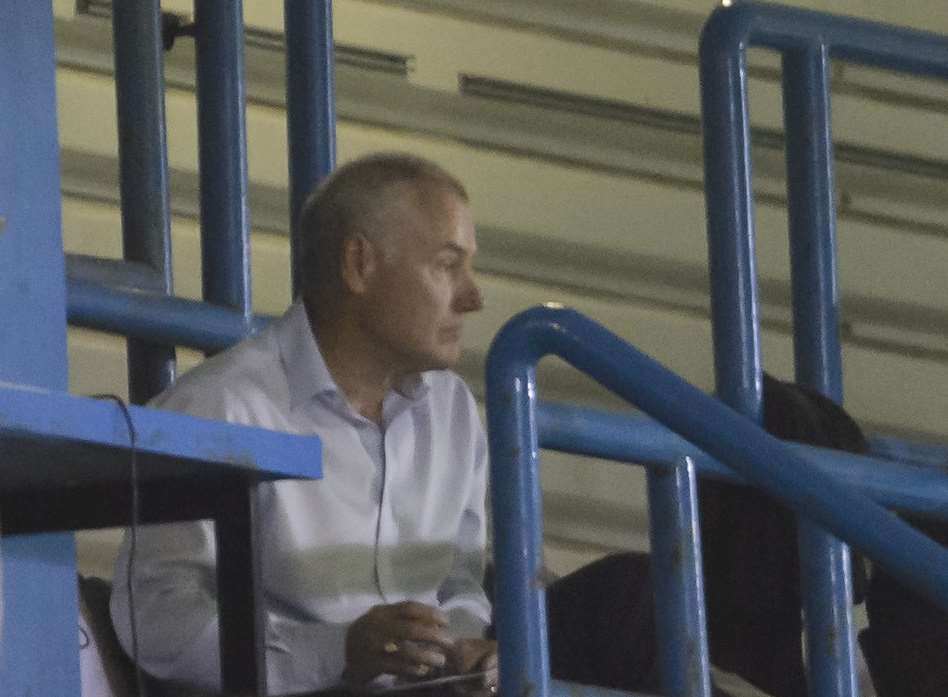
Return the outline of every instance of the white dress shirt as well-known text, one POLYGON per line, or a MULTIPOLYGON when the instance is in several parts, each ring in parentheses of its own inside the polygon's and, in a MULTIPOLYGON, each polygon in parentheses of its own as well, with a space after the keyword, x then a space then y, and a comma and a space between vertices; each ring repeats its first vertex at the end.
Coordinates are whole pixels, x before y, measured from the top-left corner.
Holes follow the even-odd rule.
MULTIPOLYGON (((334 383, 314 339, 304 308, 298 303, 262 332, 195 368, 153 401, 154 406, 199 416, 322 437, 324 478, 318 481, 285 481, 259 486, 260 545, 268 621, 266 637, 268 685, 272 694, 338 686, 344 665, 344 640, 349 625, 376 604, 413 600, 436 606, 447 612, 454 637, 481 636, 491 611, 481 586, 485 541, 486 443, 475 403, 463 380, 449 371, 430 371, 407 381, 384 397, 381 426, 357 414, 334 383)), ((139 530, 134 582, 140 658, 144 668, 159 678, 172 678, 211 688, 220 685, 214 566, 215 542, 210 522, 151 526, 139 530)), ((131 645, 126 578, 128 534, 116 564, 111 607, 115 628, 127 652, 131 645)))

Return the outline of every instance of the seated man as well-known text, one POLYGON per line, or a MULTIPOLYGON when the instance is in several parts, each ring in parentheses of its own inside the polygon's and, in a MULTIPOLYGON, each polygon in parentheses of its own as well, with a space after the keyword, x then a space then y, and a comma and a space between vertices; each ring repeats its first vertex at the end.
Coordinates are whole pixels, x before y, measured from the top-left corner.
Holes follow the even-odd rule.
MULTIPOLYGON (((873 565, 866 596, 868 627, 859 637, 879 697, 941 697, 948 694, 948 665, 944 660, 948 646, 948 613, 908 588, 878 565, 873 565)), ((948 526, 941 520, 923 518, 916 515, 902 515, 908 522, 943 546, 948 546, 948 526)))
MULTIPOLYGON (((733 672, 774 697, 805 697, 807 691, 802 642, 801 585, 795 514, 764 493, 742 486, 709 479, 700 481, 699 499, 710 659, 718 668, 733 672)), ((763 428, 780 439, 863 454, 869 447, 857 423, 839 406, 818 392, 763 375, 763 428)), ((865 585, 865 573, 861 558, 853 554, 852 569, 854 600, 861 603, 865 585)))
MULTIPOLYGON (((257 501, 267 622, 266 661, 270 694, 363 687, 382 681, 419 679, 440 671, 485 673, 479 688, 487 694, 496 683, 496 644, 483 638, 491 608, 483 589, 485 534, 486 444, 475 402, 461 379, 449 370, 459 361, 464 318, 483 304, 471 269, 477 241, 464 187, 452 176, 431 162, 404 155, 375 155, 342 167, 307 200, 299 222, 304 239, 304 281, 301 298, 265 330, 189 372, 153 402, 154 406, 217 419, 322 437, 324 477, 321 481, 286 481, 260 486, 257 501)), ((147 527, 138 534, 133 579, 140 663, 152 675, 212 691, 220 687, 214 535, 210 522, 147 527)), ((552 669, 556 677, 628 690, 658 689, 653 615, 646 559, 627 556, 606 559, 554 585, 549 592, 552 669)), ((127 578, 129 543, 126 538, 116 564, 111 605, 114 627, 126 651, 131 653, 132 639, 127 578)))
MULTIPOLYGON (((433 163, 405 155, 376 155, 345 165, 311 195, 302 212, 305 278, 301 298, 265 330, 189 372, 153 402, 154 406, 199 416, 322 437, 324 477, 321 481, 289 481, 261 486, 258 497, 263 579, 267 605, 266 657, 269 691, 274 694, 368 684, 381 679, 423 677, 443 668, 457 672, 488 668, 484 691, 496 682, 494 643, 481 638, 491 613, 482 586, 485 540, 486 443, 473 396, 459 377, 448 370, 458 362, 465 314, 481 309, 482 300, 471 269, 477 243, 466 191, 455 178, 433 163)), ((149 674, 213 690, 220 684, 214 563, 215 543, 210 522, 147 527, 138 535, 133 583, 140 663, 149 674)), ((129 549, 127 537, 117 560, 111 606, 115 628, 127 652, 132 645, 126 572, 129 549)))
MULTIPOLYGON (((807 693, 801 638, 802 630, 800 580, 795 514, 767 495, 750 487, 704 478, 698 486, 709 652, 714 670, 712 695, 765 694, 775 697, 804 697, 807 693)), ((660 692, 658 651, 648 555, 630 554, 608 557, 552 584, 547 595, 552 673, 555 677, 619 689, 655 693, 660 692)), ((780 439, 862 453, 868 446, 857 424, 841 407, 814 391, 763 375, 763 428, 780 439)), ((853 583, 856 599, 860 599, 866 581, 859 556, 853 556, 853 583)))

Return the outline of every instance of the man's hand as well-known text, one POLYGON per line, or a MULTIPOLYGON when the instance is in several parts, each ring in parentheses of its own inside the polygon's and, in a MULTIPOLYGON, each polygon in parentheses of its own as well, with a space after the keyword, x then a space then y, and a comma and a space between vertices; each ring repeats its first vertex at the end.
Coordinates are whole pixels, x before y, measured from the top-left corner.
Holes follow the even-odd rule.
POLYGON ((439 609, 417 602, 407 601, 396 604, 375 606, 351 625, 346 636, 346 666, 344 677, 348 682, 358 685, 364 684, 381 674, 391 674, 408 679, 420 679, 445 666, 448 656, 454 653, 455 642, 445 630, 447 619, 439 609))
POLYGON ((448 670, 453 673, 469 673, 486 671, 486 675, 478 682, 471 682, 459 683, 454 686, 455 691, 465 697, 490 697, 497 693, 498 673, 497 646, 495 641, 483 639, 462 639, 455 642, 454 650, 449 654, 448 670))

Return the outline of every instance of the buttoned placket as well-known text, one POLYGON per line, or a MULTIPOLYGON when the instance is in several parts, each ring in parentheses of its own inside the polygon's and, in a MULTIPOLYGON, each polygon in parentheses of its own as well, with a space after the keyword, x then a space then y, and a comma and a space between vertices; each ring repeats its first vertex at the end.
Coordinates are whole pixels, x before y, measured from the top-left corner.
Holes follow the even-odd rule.
POLYGON ((376 537, 375 561, 376 579, 381 597, 388 603, 403 599, 392 562, 392 553, 399 543, 399 531, 397 525, 397 488, 394 484, 400 475, 399 468, 406 464, 398 461, 396 444, 403 436, 403 430, 411 428, 411 401, 397 393, 393 392, 388 395, 383 403, 383 416, 380 430, 382 438, 382 483, 379 504, 379 524, 376 537))
POLYGON ((380 603, 391 604, 405 599, 404 590, 399 582, 393 554, 400 540, 397 518, 397 483, 400 468, 411 464, 399 462, 399 443, 412 437, 413 412, 424 389, 413 386, 409 388, 411 395, 403 394, 400 390, 392 389, 383 400, 380 424, 356 411, 334 384, 323 392, 323 397, 333 410, 353 427, 368 458, 375 468, 373 492, 376 514, 373 547, 372 582, 380 603))
POLYGON ((384 425, 380 425, 365 418, 358 428, 361 441, 371 459, 376 467, 375 480, 377 484, 374 492, 376 507, 376 521, 373 546, 373 578, 377 593, 385 604, 391 602, 386 594, 379 574, 381 547, 381 531, 385 523, 383 519, 384 514, 387 486, 387 458, 385 448, 385 430, 384 425))

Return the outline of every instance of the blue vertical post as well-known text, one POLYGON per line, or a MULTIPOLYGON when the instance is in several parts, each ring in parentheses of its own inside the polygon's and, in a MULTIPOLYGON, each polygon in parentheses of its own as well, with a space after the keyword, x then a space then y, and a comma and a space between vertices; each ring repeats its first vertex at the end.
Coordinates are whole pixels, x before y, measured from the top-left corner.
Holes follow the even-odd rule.
POLYGON ((702 113, 707 221, 708 225, 712 323, 717 394, 725 403, 756 421, 761 421, 762 390, 756 267, 754 248, 754 220, 747 88, 746 57, 738 42, 726 43, 730 27, 716 14, 704 28, 700 44, 702 113))
POLYGON ((647 471, 651 546, 650 559, 652 583, 655 601, 662 693, 674 697, 710 697, 709 665, 700 544, 695 467, 690 458, 685 458, 675 465, 653 467, 647 471))
MULTIPOLYGON (((784 52, 783 71, 791 270, 794 324, 794 349, 797 381, 820 392, 836 402, 842 403, 842 364, 838 325, 838 293, 833 166, 829 82, 829 56, 826 46, 817 41, 807 47, 784 52)), ((853 644, 851 560, 848 546, 802 517, 799 521, 799 544, 806 629, 810 688, 812 693, 828 697, 856 697, 858 688, 855 679, 853 644)))
MULTIPOLYGON (((250 273, 250 235, 247 194, 248 190, 243 21, 241 1, 195 0, 198 117, 199 121, 203 300, 240 312, 247 333, 253 325, 250 273)), ((266 623, 259 550, 256 540, 255 492, 244 487, 221 493, 229 498, 231 507, 242 514, 215 523, 217 593, 219 600, 219 625, 222 691, 237 694, 267 694, 265 634, 266 623)))
POLYGON ((842 365, 838 326, 838 299, 835 192, 829 92, 829 56, 825 46, 818 43, 808 48, 786 52, 783 57, 783 69, 788 209, 794 325, 794 354, 799 380, 838 403, 842 401, 842 365))
MULTIPOLYGON (((0 337, 0 380, 64 392, 68 387, 64 262, 61 235, 59 156, 57 134, 52 3, 29 0, 10 0, 0 3, 0 314, 4 318, 0 337)), ((45 695, 78 695, 80 688, 77 632, 78 612, 76 588, 75 546, 72 535, 58 534, 0 538, 3 568, 2 599, 2 635, 0 639, 0 696, 45 695)))
MULTIPOLYGON (((138 2, 114 3, 112 16, 116 90, 123 245, 125 259, 143 263, 153 270, 163 292, 171 294, 172 284, 168 169, 164 100, 163 51, 161 28, 161 12, 158 0, 142 0, 138 2)), ((136 403, 143 403, 173 382, 175 371, 174 348, 134 339, 128 339, 129 398, 136 403)))
POLYGON ((534 409, 536 397, 535 356, 532 345, 500 345, 495 341, 487 365, 488 399, 488 435, 490 440, 491 492, 494 530, 504 532, 495 535, 494 554, 497 576, 495 586, 503 591, 497 593, 494 603, 500 665, 500 694, 547 696, 550 688, 545 591, 539 579, 542 562, 542 510, 539 475, 539 441, 534 409))
POLYGON ((251 302, 247 158, 242 1, 195 0, 195 10, 201 211, 203 293, 205 300, 237 310, 250 322, 251 302))
POLYGON ((333 170, 335 163, 335 117, 332 0, 285 0, 284 9, 287 75, 286 87, 290 203, 292 290, 294 298, 301 288, 301 272, 302 252, 298 226, 299 213, 308 193, 333 170))

